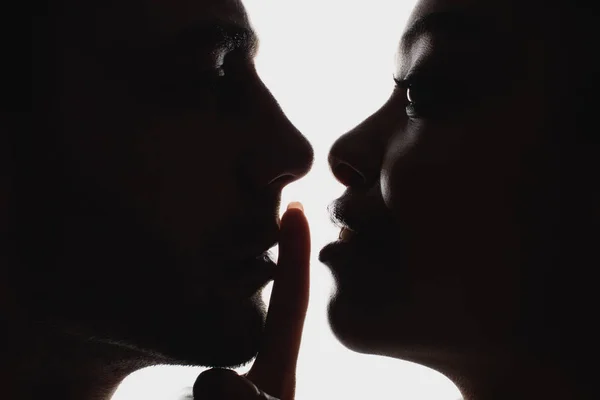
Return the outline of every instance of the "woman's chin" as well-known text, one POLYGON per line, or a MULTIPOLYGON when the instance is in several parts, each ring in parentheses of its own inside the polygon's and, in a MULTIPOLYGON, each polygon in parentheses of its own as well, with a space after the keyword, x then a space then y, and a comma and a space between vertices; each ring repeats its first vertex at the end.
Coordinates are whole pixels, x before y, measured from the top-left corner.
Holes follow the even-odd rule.
POLYGON ((328 307, 328 320, 333 333, 345 347, 356 352, 370 354, 386 354, 394 344, 394 321, 399 316, 384 304, 359 298, 339 290, 331 297, 328 307))
POLYGON ((456 340, 452 329, 447 326, 445 330, 437 324, 435 318, 425 316, 415 310, 408 304, 400 299, 393 301, 388 297, 387 301, 380 301, 356 291, 346 291, 338 289, 330 299, 328 306, 328 320, 333 333, 336 337, 346 348, 359 353, 389 356, 430 366, 437 364, 430 358, 436 354, 446 354, 448 349, 463 348, 464 344, 456 340))

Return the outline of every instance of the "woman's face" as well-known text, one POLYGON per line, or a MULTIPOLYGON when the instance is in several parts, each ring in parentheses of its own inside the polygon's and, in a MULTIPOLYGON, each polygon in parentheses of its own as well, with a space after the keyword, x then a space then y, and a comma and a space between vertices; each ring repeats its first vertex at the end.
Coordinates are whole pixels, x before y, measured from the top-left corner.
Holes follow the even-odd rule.
POLYGON ((394 79, 396 88, 387 102, 375 113, 358 126, 338 139, 330 151, 329 161, 335 177, 347 186, 346 192, 331 207, 334 220, 355 232, 344 231, 340 240, 324 248, 319 257, 333 272, 337 288, 329 307, 330 322, 335 333, 344 344, 358 351, 389 354, 391 346, 403 357, 420 361, 434 349, 439 352, 477 352, 492 345, 500 348, 510 337, 518 312, 519 260, 522 242, 518 210, 523 188, 537 178, 525 165, 528 153, 538 143, 544 120, 544 86, 540 50, 533 39, 518 28, 518 9, 503 1, 480 2, 465 0, 422 0, 414 9, 398 47, 394 79))

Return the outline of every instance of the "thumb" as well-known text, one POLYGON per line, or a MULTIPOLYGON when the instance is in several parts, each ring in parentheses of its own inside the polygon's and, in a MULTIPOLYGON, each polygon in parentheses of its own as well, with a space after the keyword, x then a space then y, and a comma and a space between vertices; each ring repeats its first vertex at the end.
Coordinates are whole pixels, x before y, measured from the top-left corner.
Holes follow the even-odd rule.
POLYGON ((196 380, 193 387, 193 398, 196 400, 278 400, 261 392, 254 384, 244 377, 231 370, 227 369, 214 368, 205 371, 200 374, 196 380))

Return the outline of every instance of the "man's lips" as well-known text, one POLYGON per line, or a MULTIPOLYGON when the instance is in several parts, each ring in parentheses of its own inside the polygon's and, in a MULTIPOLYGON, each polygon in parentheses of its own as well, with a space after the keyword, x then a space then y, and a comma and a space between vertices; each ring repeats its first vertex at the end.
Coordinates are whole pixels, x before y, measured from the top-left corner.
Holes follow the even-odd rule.
POLYGON ((271 258, 267 251, 260 255, 242 260, 213 259, 205 259, 200 261, 201 265, 195 273, 188 273, 180 277, 179 285, 183 289, 185 300, 190 305, 198 305, 210 303, 216 300, 221 303, 228 303, 237 304, 251 298, 267 284, 274 279, 277 265, 271 258))
POLYGON ((271 258, 269 252, 265 252, 257 257, 241 261, 230 267, 224 277, 223 291, 227 297, 234 299, 247 298, 252 296, 269 282, 274 279, 276 264, 271 258))
POLYGON ((226 265, 223 271, 223 278, 224 293, 232 298, 247 298, 254 294, 274 278, 276 264, 271 258, 269 250, 278 243, 279 229, 277 220, 270 220, 262 225, 247 225, 243 231, 241 237, 246 238, 228 254, 224 254, 226 265))

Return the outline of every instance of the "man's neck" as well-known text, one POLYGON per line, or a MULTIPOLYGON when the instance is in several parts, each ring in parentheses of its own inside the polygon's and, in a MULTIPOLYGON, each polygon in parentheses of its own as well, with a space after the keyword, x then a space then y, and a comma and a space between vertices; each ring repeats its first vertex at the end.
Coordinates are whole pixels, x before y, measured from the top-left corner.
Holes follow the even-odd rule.
POLYGON ((6 341, 8 356, 2 362, 2 383, 11 395, 3 398, 12 399, 55 398, 66 400, 74 399, 83 400, 109 400, 124 378, 136 370, 153 365, 171 363, 168 359, 116 344, 107 343, 49 330, 35 330, 31 326, 14 328, 14 324, 6 341))

